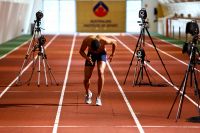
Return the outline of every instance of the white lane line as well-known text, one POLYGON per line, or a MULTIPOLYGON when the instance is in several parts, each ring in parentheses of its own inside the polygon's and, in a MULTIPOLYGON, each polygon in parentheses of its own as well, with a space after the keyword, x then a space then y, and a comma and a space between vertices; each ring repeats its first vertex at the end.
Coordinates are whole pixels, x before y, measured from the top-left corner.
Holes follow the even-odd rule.
POLYGON ((23 43, 17 47, 7 53, 0 57, 0 60, 4 58, 13 52, 17 50, 21 47, 28 43, 30 40, 29 38, 29 40, 23 43))
POLYGON ((73 51, 74 49, 76 37, 76 34, 74 34, 74 35, 71 48, 70 53, 70 54, 67 66, 65 77, 63 85, 61 94, 59 103, 56 116, 54 124, 52 133, 57 133, 57 131, 59 123, 61 112, 62 107, 63 103, 64 96, 67 82, 68 81, 68 77, 71 63, 73 51))
MULTIPOLYGON (((1 99, 2 97, 10 88, 18 79, 18 75, 5 89, 1 92, 0 97, 1 99)), ((57 35, 53 37, 48 43, 45 47, 45 49, 53 42, 58 35, 57 35)), ((22 70, 21 75, 28 69, 33 62, 31 62, 22 70)), ((36 55, 35 59, 37 57, 36 55)))
MULTIPOLYGON (((150 69, 156 73, 165 81, 170 85, 176 90, 179 90, 179 88, 171 83, 171 82, 167 80, 169 79, 167 79, 161 74, 150 65, 149 64, 145 62, 145 63, 150 69)), ((133 51, 128 47, 120 40, 116 37, 112 36, 119 42, 120 42, 120 44, 126 48, 129 52, 133 54, 135 52, 133 51)), ((198 104, 194 101, 186 94, 184 96, 190 101, 197 107, 198 107, 198 104)))
POLYGON ((144 133, 144 131, 138 119, 131 106, 131 105, 128 100, 123 90, 116 77, 108 61, 107 64, 107 65, 111 73, 113 78, 117 85, 119 90, 122 95, 125 102, 128 108, 130 113, 131 113, 131 115, 133 118, 140 132, 140 133, 144 133))
MULTIPOLYGON (((158 51, 168 56, 181 63, 187 66, 188 64, 185 62, 171 55, 166 52, 165 52, 162 50, 156 47, 158 51)), ((138 38, 130 34, 126 34, 133 38, 137 40, 138 38)), ((151 44, 147 42, 144 43, 149 45, 148 46, 153 48, 155 47, 151 44)), ((200 69, 199 71, 196 67, 195 69, 196 71, 200 72, 200 69)))
MULTIPOLYGON (((65 126, 58 126, 61 128, 99 128, 97 127, 105 128, 109 127, 110 129, 110 127, 115 128, 137 128, 137 126, 128 125, 124 125, 116 126, 118 125, 114 126, 98 126, 100 125, 96 126, 95 125, 93 126, 83 126, 71 125, 67 126, 63 125, 65 126)), ((143 126, 143 128, 178 128, 193 129, 199 129, 200 127, 200 126, 162 126, 156 125, 158 126, 154 125, 156 126, 143 126)), ((0 126, 0 128, 51 128, 54 126, 41 126, 37 125, 39 126, 35 125, 37 126, 0 126)))

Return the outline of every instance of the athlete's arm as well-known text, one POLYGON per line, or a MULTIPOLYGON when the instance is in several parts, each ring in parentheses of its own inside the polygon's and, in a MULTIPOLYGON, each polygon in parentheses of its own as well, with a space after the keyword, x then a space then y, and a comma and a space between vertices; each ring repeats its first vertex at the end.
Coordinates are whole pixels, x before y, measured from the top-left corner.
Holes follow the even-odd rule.
POLYGON ((81 56, 91 63, 92 63, 92 59, 86 55, 85 51, 88 47, 88 39, 86 39, 88 38, 84 39, 80 48, 79 52, 81 56))
POLYGON ((104 42, 106 46, 107 45, 112 45, 112 52, 108 58, 110 61, 111 62, 114 55, 115 55, 115 51, 117 46, 117 41, 114 39, 106 37, 104 37, 103 35, 102 40, 106 42, 104 42))

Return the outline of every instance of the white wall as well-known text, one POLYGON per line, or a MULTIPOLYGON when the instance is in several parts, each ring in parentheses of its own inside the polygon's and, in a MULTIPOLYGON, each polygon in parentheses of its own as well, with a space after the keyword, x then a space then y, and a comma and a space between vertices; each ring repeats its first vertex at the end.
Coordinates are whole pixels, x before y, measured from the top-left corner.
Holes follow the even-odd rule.
POLYGON ((33 0, 1 0, 0 3, 0 19, 1 17, 0 26, 0 43, 1 43, 14 38, 22 34, 27 33, 28 27, 28 21, 30 17, 30 14, 32 7, 33 0))
POLYGON ((169 37, 173 37, 173 34, 175 38, 179 39, 179 38, 184 40, 185 38, 185 27, 187 22, 192 20, 194 19, 198 20, 199 25, 200 23, 199 19, 200 15, 200 2, 180 2, 178 3, 166 3, 162 4, 161 2, 161 8, 163 13, 163 17, 159 19, 158 27, 159 27, 158 33, 165 35, 168 35, 169 37), (170 21, 167 22, 169 23, 166 23, 168 18, 172 20, 170 21), (177 36, 179 35, 179 27, 180 29, 180 33, 181 37, 177 36), (191 18, 188 18, 188 14, 192 15, 191 16, 191 18), (178 17, 174 18, 174 16, 176 13, 178 17), (179 16, 182 14, 183 14, 183 17, 179 16), (173 32, 173 28, 171 27, 174 27, 174 32, 173 32), (166 26, 167 24, 168 26, 168 27, 166 26))
POLYGON ((142 7, 145 8, 146 8, 148 21, 149 23, 149 31, 152 32, 157 32, 157 22, 155 22, 156 18, 156 16, 154 14, 154 8, 157 8, 158 2, 158 0, 142 0, 142 7))

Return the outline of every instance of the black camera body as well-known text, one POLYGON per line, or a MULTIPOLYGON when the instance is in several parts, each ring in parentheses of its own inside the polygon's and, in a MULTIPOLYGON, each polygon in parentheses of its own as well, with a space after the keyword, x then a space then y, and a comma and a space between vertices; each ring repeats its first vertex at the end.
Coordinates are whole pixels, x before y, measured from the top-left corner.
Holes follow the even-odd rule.
POLYGON ((40 46, 45 44, 46 40, 46 38, 42 35, 38 38, 38 42, 40 46))
POLYGON ((138 59, 144 61, 145 57, 145 53, 144 49, 140 48, 139 51, 138 49, 136 55, 138 59))
POLYGON ((186 34, 191 34, 193 36, 199 34, 199 27, 196 21, 190 21, 192 22, 188 22, 186 25, 186 32, 185 30, 186 34))
POLYGON ((147 17, 147 13, 145 8, 142 8, 139 12, 139 18, 142 18, 140 19, 145 20, 147 17))
POLYGON ((42 17, 43 19, 43 15, 42 11, 38 11, 37 13, 36 11, 36 19, 37 21, 41 21, 42 17))
POLYGON ((182 51, 182 53, 188 53, 186 54, 190 55, 192 51, 192 47, 198 48, 195 46, 198 44, 199 36, 198 37, 199 31, 199 27, 196 21, 194 20, 190 22, 187 22, 186 27, 185 33, 188 34, 192 35, 192 39, 191 42, 190 42, 186 40, 186 41, 183 46, 182 51))

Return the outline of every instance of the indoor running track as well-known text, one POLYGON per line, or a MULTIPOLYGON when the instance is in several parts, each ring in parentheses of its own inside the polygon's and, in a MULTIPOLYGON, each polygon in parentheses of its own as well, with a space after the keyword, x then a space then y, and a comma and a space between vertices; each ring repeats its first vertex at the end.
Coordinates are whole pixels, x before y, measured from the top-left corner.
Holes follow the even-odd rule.
MULTIPOLYGON (((187 86, 187 93, 183 105, 181 118, 175 123, 178 105, 176 103, 169 119, 166 119, 173 101, 176 95, 176 89, 178 89, 183 79, 185 71, 187 68, 188 56, 181 53, 181 48, 157 38, 153 39, 159 53, 174 84, 172 85, 151 42, 147 36, 146 40, 147 42, 144 46, 147 58, 151 62, 146 65, 153 86, 147 85, 133 86, 134 74, 134 70, 136 66, 136 61, 134 58, 125 86, 123 83, 137 42, 138 36, 129 34, 109 35, 118 41, 118 45, 116 50, 116 54, 111 63, 107 62, 107 66, 105 72, 105 84, 102 96, 103 106, 95 106, 95 102, 97 90, 97 72, 95 68, 91 81, 91 89, 93 93, 93 102, 90 106, 84 103, 84 96, 83 77, 84 59, 80 56, 79 51, 80 46, 85 35, 76 34, 74 35, 46 35, 47 42, 45 46, 49 64, 56 79, 59 84, 59 86, 49 84, 48 88, 45 84, 44 75, 45 74, 41 73, 40 87, 37 87, 37 70, 35 71, 30 85, 24 84, 20 86, 15 85, 18 73, 24 60, 29 43, 20 47, 4 57, 0 59, 0 133, 7 133, 13 132, 18 133, 37 133, 35 132, 46 133, 50 132, 57 133, 110 133, 135 133, 139 132, 156 133, 164 132, 168 133, 199 132, 200 128, 200 123, 188 122, 187 119, 198 115, 197 106, 193 89, 187 86)), ((30 68, 25 71, 21 77, 21 81, 24 82, 31 76, 31 70, 30 68)), ((142 83, 148 83, 145 73, 142 83)), ((197 70, 198 83, 199 81, 199 70, 197 70)), ((110 54, 111 46, 107 48, 110 54)), ((179 102, 179 96, 177 102, 179 102)))

